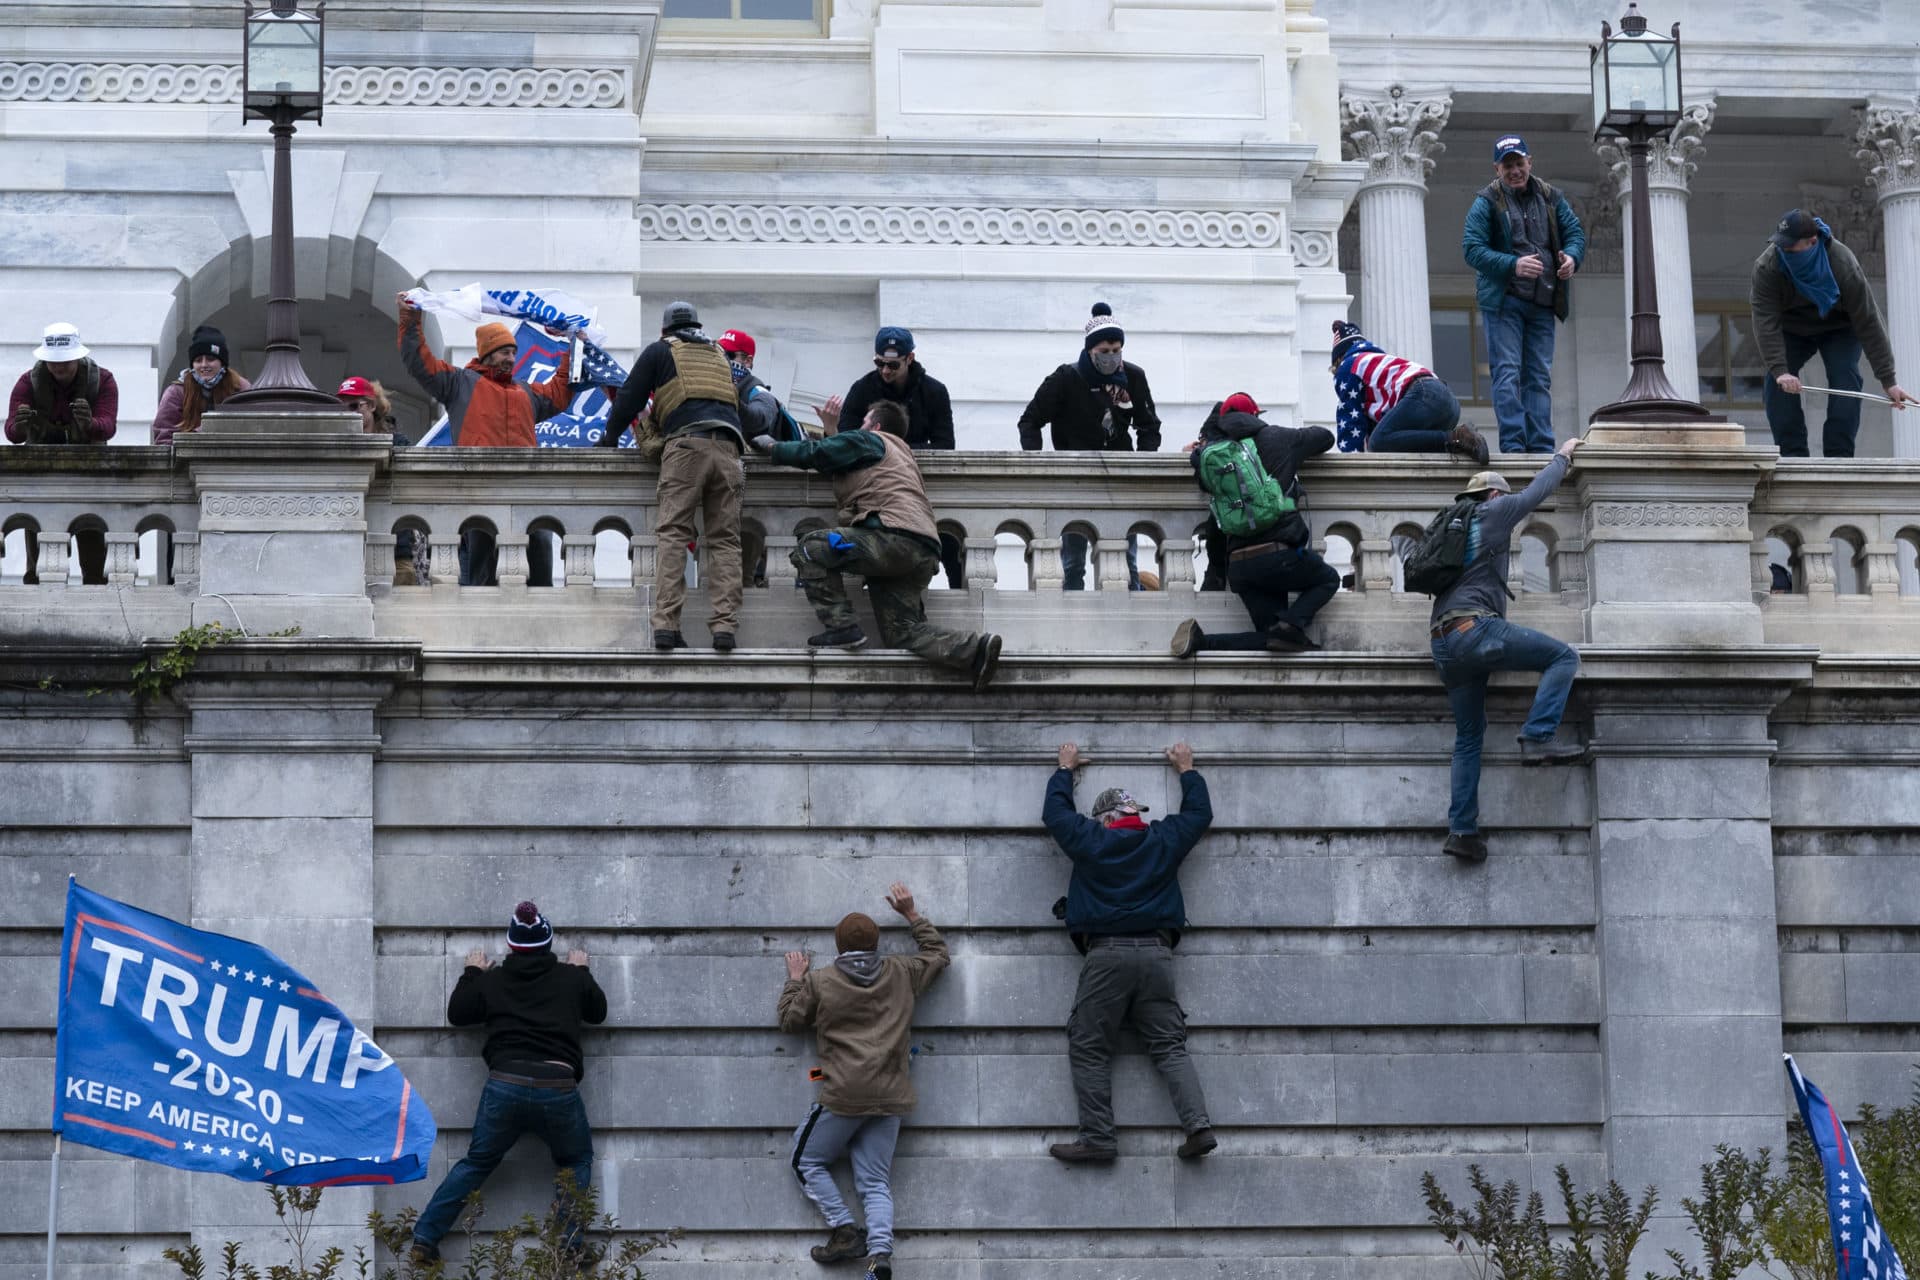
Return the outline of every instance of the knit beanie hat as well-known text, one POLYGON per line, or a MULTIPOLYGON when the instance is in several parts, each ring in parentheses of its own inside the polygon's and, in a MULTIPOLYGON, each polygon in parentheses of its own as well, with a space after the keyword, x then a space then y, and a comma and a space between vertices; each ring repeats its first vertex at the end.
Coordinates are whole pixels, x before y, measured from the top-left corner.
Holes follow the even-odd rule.
POLYGON ((222 331, 212 325, 200 325, 194 331, 188 353, 189 362, 204 356, 211 356, 219 359, 223 367, 230 365, 230 349, 226 338, 222 331))
POLYGON ((1337 364, 1342 361, 1353 344, 1367 341, 1358 326, 1343 320, 1335 320, 1332 324, 1333 335, 1332 358, 1333 363, 1337 364))
POLYGON ((879 938, 878 926, 873 919, 864 913, 854 912, 845 916, 836 927, 834 935, 836 948, 838 952, 861 951, 872 951, 877 949, 879 938))
POLYGON ((492 322, 481 325, 476 331, 477 356, 483 360, 492 353, 504 347, 517 347, 516 339, 506 325, 498 322, 492 322))
POLYGON ((1250 395, 1243 392, 1236 392, 1225 399, 1222 403, 1222 413, 1242 413, 1258 417, 1260 408, 1250 395))
POLYGON ((534 952, 547 949, 551 946, 553 935, 551 926, 532 901, 521 901, 516 907, 509 921, 507 934, 509 949, 515 952, 534 952))
POLYGON ((1085 327, 1083 349, 1090 349, 1098 343, 1106 341, 1125 342, 1124 330, 1113 316, 1112 308, 1103 301, 1092 305, 1090 318, 1085 327))

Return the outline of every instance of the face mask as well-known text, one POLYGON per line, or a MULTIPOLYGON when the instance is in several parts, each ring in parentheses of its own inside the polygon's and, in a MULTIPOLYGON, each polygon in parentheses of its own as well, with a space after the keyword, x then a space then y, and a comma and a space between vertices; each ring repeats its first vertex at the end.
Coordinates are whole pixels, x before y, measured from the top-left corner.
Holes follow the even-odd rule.
POLYGON ((221 381, 225 373, 224 367, 220 372, 210 378, 202 377, 199 373, 190 371, 191 375, 196 383, 204 390, 211 390, 221 381))
POLYGON ((1104 375, 1111 375, 1121 370, 1123 363, 1123 356, 1121 352, 1091 352, 1091 361, 1097 371, 1104 375))

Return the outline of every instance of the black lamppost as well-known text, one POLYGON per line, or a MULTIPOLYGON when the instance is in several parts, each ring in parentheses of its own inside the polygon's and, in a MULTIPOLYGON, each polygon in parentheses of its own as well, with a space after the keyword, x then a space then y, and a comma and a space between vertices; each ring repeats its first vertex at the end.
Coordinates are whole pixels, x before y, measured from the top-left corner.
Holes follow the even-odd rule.
POLYGON ((1630 338, 1631 378, 1620 400, 1597 409, 1589 421, 1719 420, 1701 405, 1681 399, 1665 374, 1656 281, 1648 180, 1648 157, 1652 139, 1666 134, 1678 123, 1682 111, 1678 23, 1667 37, 1652 33, 1632 2, 1617 34, 1603 21, 1601 45, 1591 48, 1591 73, 1596 137, 1624 137, 1631 162, 1632 235, 1632 309, 1630 338))
POLYGON ((270 279, 265 366, 248 391, 231 396, 223 405, 255 411, 307 412, 344 409, 341 400, 314 387, 301 364, 295 279, 290 147, 296 120, 322 118, 324 84, 324 0, 316 0, 310 13, 298 7, 297 0, 272 0, 260 7, 246 0, 243 54, 244 120, 270 120, 274 142, 270 279))

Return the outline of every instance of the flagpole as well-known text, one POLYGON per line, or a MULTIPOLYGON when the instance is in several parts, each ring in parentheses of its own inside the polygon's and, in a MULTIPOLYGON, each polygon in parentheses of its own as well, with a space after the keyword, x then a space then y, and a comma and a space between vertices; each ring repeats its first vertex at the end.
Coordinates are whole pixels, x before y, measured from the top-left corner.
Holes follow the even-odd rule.
POLYGON ((59 1196, 59 1169, 62 1139, 62 1134, 55 1132, 54 1137, 50 1180, 46 1280, 54 1280, 55 1270, 55 1254, 57 1239, 57 1212, 59 1196))

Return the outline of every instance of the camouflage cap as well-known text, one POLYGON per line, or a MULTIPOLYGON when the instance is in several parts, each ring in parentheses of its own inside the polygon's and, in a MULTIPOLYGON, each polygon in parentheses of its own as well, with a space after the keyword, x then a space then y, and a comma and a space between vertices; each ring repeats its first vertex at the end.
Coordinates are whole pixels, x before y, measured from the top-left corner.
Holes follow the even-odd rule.
POLYGON ((1124 812, 1143 813, 1149 811, 1149 806, 1136 801, 1129 792, 1121 788, 1108 788, 1097 795, 1092 811, 1092 817, 1098 818, 1116 811, 1124 812))

